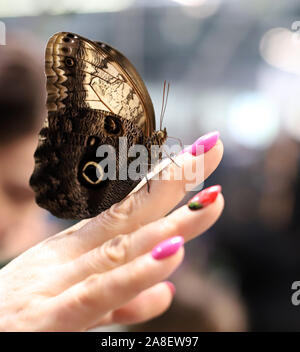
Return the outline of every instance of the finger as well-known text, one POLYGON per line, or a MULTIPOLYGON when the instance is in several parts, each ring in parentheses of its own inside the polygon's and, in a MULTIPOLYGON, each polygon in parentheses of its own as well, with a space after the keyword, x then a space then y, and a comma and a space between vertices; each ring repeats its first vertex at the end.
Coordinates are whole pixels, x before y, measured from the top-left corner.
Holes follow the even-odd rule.
POLYGON ((151 319, 164 313, 169 307, 172 301, 175 290, 173 284, 167 281, 157 284, 142 292, 136 297, 120 308, 110 313, 105 317, 99 320, 93 327, 105 325, 118 324, 136 324, 151 319))
POLYGON ((77 231, 87 224, 87 223, 91 221, 93 219, 85 219, 78 222, 73 225, 62 231, 54 237, 57 239, 61 237, 65 237, 70 235, 77 231))
MULTIPOLYGON (((186 192, 185 188, 187 184, 195 181, 197 174, 194 180, 184 178, 188 173, 182 172, 183 178, 179 180, 172 179, 172 175, 176 174, 177 165, 173 163, 167 168, 168 178, 166 175, 167 180, 157 180, 150 182, 150 192, 147 191, 147 187, 144 187, 121 202, 112 206, 112 207, 87 223, 71 236, 64 236, 63 240, 68 243, 62 243, 63 247, 68 246, 69 252, 77 256, 103 243, 121 233, 128 233, 135 230, 140 227, 163 216, 171 210, 182 198, 186 192)), ((183 170, 191 170, 204 161, 204 179, 212 173, 219 163, 222 157, 223 149, 223 144, 219 141, 213 148, 203 155, 193 156, 188 153, 182 154, 174 161, 180 163, 183 170)))
POLYGON ((206 232, 210 228, 211 228, 220 216, 224 207, 224 199, 222 194, 218 194, 216 200, 210 205, 202 209, 195 211, 191 211, 187 205, 183 206, 176 210, 166 217, 143 227, 143 233, 140 231, 133 232, 131 241, 135 243, 134 248, 130 247, 133 254, 128 254, 128 257, 141 250, 140 248, 147 250, 152 247, 152 242, 157 243, 168 237, 171 232, 173 236, 179 234, 184 238, 186 242, 206 232))
POLYGON ((63 282, 59 287, 67 287, 73 285, 91 275, 97 273, 102 273, 125 264, 146 253, 158 243, 170 237, 179 235, 184 237, 185 241, 189 240, 204 232, 213 225, 220 215, 223 209, 224 203, 222 195, 220 194, 221 186, 214 186, 200 192, 200 193, 193 198, 206 197, 206 201, 210 198, 211 203, 207 204, 202 209, 192 210, 186 205, 181 207, 166 217, 158 220, 143 227, 128 235, 120 235, 95 248, 72 261, 68 262, 64 267, 63 282))
POLYGON ((183 238, 179 236, 169 239, 155 247, 151 252, 137 258, 135 260, 108 272, 101 274, 95 274, 68 289, 59 295, 49 301, 50 308, 57 321, 60 322, 57 326, 57 330, 69 331, 74 331, 83 330, 95 324, 101 315, 104 316, 111 311, 119 308, 127 303, 143 291, 164 280, 173 272, 183 259, 183 238))

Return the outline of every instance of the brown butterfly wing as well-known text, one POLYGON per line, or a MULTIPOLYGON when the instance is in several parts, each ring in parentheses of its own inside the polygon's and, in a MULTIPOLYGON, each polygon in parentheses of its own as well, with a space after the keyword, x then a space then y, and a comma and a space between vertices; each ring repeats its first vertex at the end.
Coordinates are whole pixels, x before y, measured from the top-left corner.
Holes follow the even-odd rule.
POLYGON ((137 95, 139 99, 143 106, 143 114, 141 118, 137 120, 135 118, 135 123, 142 129, 145 135, 150 137, 152 133, 155 129, 155 115, 153 106, 152 101, 149 94, 147 89, 141 77, 135 68, 127 58, 120 52, 114 48, 105 43, 99 42, 95 42, 103 52, 107 53, 112 63, 116 68, 119 71, 123 72, 123 76, 125 76, 128 83, 132 88, 137 95))
POLYGON ((130 120, 140 128, 146 136, 150 137, 155 128, 155 116, 152 102, 147 90, 141 78, 131 63, 120 52, 106 44, 94 42, 75 34, 62 32, 54 35, 49 41, 46 51, 46 72, 48 79, 48 99, 47 103, 49 112, 70 106, 86 107, 109 112, 130 120), (67 63, 72 64, 72 59, 76 67, 74 71, 67 63))
MULTIPOLYGON (((43 128, 40 133, 38 147, 35 154, 35 169, 31 178, 30 183, 36 193, 36 199, 39 205, 47 209, 58 217, 80 219, 91 217, 96 215, 122 199, 132 190, 139 180, 106 180, 97 184, 87 184, 82 175, 86 165, 97 165, 99 159, 95 157, 97 145, 108 144, 117 149, 117 175, 119 166, 118 136, 111 135, 105 128, 107 120, 115 117, 121 125, 122 136, 128 136, 128 148, 132 145, 140 143, 149 145, 149 139, 155 125, 152 102, 144 85, 134 68, 124 56, 108 46, 93 42, 71 33, 57 33, 49 40, 46 50, 45 68, 47 76, 47 85, 48 97, 47 101, 48 115, 43 128), (95 136, 97 142, 90 143, 95 136)), ((120 168, 124 167, 128 160, 120 160, 120 168)))

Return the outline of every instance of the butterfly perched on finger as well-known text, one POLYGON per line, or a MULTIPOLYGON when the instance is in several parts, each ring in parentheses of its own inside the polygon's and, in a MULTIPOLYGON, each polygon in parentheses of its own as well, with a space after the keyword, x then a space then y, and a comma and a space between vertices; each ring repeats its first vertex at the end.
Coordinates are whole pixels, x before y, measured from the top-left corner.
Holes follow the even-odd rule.
POLYGON ((145 146, 149 152, 152 145, 162 146, 167 137, 166 129, 155 131, 155 116, 152 101, 140 76, 127 58, 117 50, 106 44, 90 40, 69 32, 59 32, 50 38, 46 47, 45 64, 48 97, 47 102, 48 115, 40 132, 38 146, 35 153, 35 167, 29 183, 35 192, 37 203, 57 217, 73 219, 83 219, 95 216, 121 200, 139 183, 141 179, 113 179, 103 178, 104 172, 99 162, 101 158, 97 157, 98 146, 108 145, 116 149, 116 175, 119 175, 119 170, 128 166, 128 158, 123 158, 120 148, 119 137, 127 137, 127 147, 139 144, 145 146))

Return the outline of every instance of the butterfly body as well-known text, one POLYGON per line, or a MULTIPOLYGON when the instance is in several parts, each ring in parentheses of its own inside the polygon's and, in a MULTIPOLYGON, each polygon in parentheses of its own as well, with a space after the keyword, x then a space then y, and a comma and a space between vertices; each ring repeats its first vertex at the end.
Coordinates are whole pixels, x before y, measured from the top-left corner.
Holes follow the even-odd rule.
POLYGON ((49 41, 46 50, 47 100, 48 115, 40 132, 38 145, 35 155, 35 167, 30 183, 36 194, 36 200, 39 205, 49 210, 53 215, 64 218, 79 219, 93 217, 122 199, 140 182, 141 178, 133 179, 120 179, 120 172, 128 167, 127 149, 137 144, 144 145, 149 152, 152 145, 162 145, 166 138, 166 131, 155 131, 155 118, 151 99, 142 80, 130 62, 119 52, 106 44, 91 41, 72 33, 63 32, 55 34, 49 41), (97 149, 103 145, 110 146, 116 150, 116 163, 115 178, 103 180, 95 176, 99 163, 104 157, 97 155, 97 149), (120 144, 120 137, 126 137, 126 148, 120 144))

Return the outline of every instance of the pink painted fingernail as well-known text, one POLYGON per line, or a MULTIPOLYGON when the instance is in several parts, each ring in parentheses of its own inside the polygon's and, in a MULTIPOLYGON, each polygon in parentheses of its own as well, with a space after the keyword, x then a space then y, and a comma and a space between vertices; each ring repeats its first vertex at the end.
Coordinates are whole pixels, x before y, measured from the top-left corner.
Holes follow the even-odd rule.
POLYGON ((157 260, 163 259, 172 255, 176 253, 183 244, 184 240, 182 236, 175 236, 173 237, 168 239, 160 243, 156 246, 154 248, 152 251, 152 257, 157 260))
POLYGON ((174 296, 176 292, 176 289, 173 283, 169 281, 165 281, 165 282, 169 288, 172 294, 172 296, 174 296))
POLYGON ((205 153, 215 146, 219 138, 220 134, 218 131, 214 131, 207 134, 206 134, 198 139, 190 146, 182 150, 180 154, 188 152, 194 156, 197 156, 201 154, 205 153))

